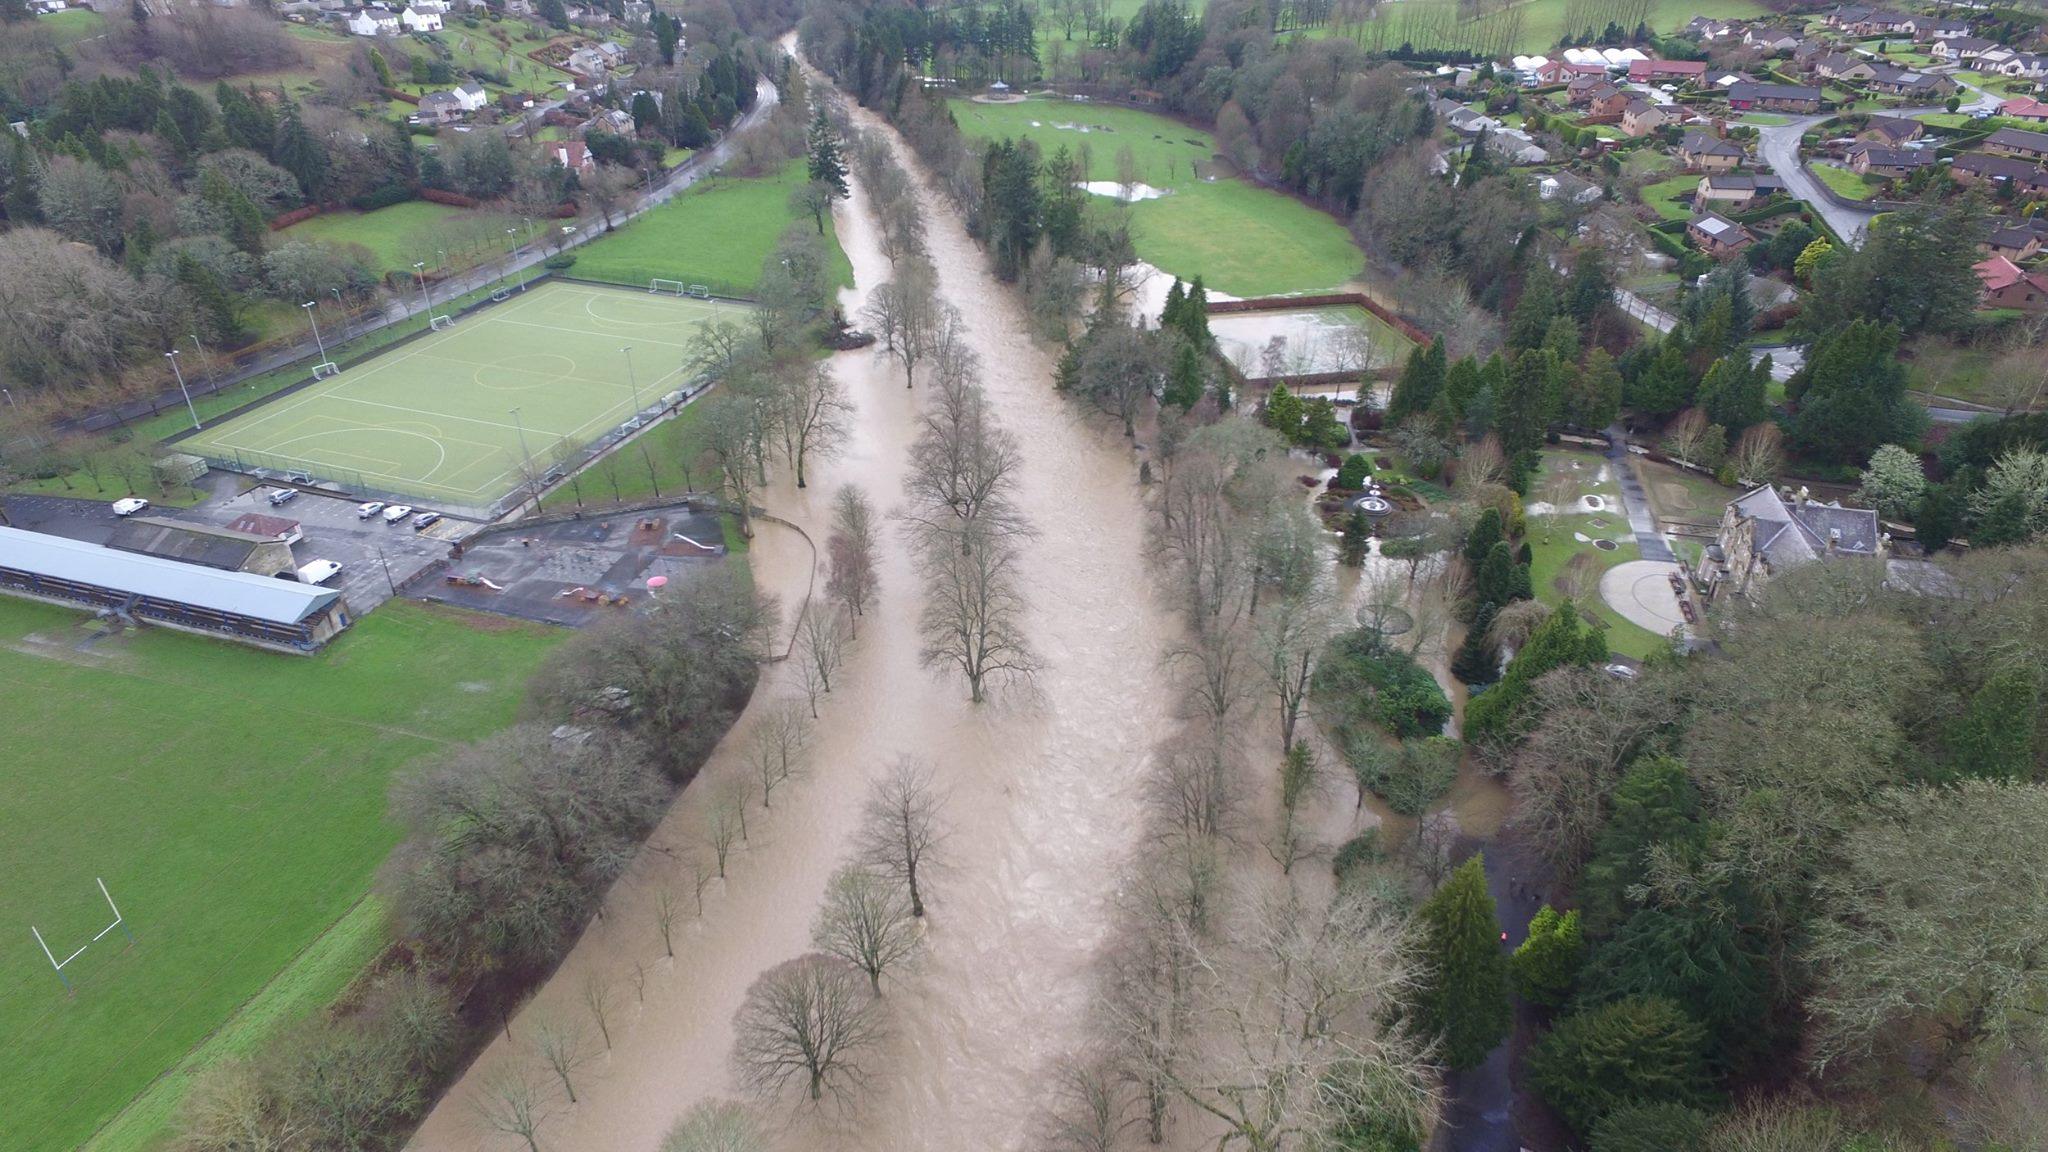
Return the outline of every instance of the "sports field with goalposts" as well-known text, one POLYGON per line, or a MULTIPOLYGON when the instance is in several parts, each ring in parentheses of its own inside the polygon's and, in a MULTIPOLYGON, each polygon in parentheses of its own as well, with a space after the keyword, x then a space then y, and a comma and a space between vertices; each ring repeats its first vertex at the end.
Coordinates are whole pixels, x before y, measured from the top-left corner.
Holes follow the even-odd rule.
POLYGON ((661 292, 546 281, 371 359, 187 438, 180 449, 246 466, 302 470, 315 477, 370 491, 482 509, 520 486, 526 461, 543 473, 687 383, 688 348, 698 330, 713 319, 741 319, 745 305, 689 298, 667 283, 661 292))

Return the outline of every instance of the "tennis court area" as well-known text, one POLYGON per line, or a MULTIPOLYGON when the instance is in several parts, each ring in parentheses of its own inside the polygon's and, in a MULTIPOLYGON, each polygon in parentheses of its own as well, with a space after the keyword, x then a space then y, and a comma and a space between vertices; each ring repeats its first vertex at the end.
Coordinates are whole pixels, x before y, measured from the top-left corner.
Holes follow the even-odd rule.
POLYGON ((368 493, 385 493, 484 509, 519 486, 528 461, 535 473, 572 465, 582 450, 687 383, 688 348, 698 328, 717 318, 740 320, 742 306, 635 290, 548 281, 219 425, 181 442, 181 449, 247 467, 294 469, 368 493))

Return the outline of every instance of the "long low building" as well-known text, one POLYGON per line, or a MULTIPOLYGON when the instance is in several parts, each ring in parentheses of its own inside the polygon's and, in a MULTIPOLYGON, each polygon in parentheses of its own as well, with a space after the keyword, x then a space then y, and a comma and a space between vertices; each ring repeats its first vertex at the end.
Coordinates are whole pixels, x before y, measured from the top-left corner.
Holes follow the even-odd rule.
POLYGON ((347 627, 352 617, 339 591, 275 577, 207 567, 9 527, 0 527, 0 592, 72 606, 114 611, 140 621, 290 652, 312 652, 347 627))

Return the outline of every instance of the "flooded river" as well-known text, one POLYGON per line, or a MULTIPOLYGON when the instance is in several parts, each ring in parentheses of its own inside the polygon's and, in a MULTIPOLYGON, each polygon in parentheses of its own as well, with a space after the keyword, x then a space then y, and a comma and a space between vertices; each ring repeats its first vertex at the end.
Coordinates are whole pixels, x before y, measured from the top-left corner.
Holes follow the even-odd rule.
MULTIPOLYGON (((929 936, 918 967, 885 988, 892 1037, 868 1066, 872 1083, 855 1115, 794 1120, 776 1129, 777 1147, 892 1150, 1016 1149, 1027 1143, 1053 1062, 1083 1035, 1091 964, 1109 926, 1112 879, 1133 846, 1135 789, 1151 745, 1166 731, 1169 691, 1158 661, 1174 625, 1151 594, 1135 465, 1114 428, 1081 418, 1052 392, 1050 358, 1021 334, 1027 325, 1017 301, 997 288, 954 214, 927 191, 931 245, 944 297, 963 313, 1003 423, 1021 439, 1026 460, 1017 501, 1040 533, 1022 558, 1021 583, 1031 605, 1029 633, 1045 661, 1035 689, 970 706, 964 682, 919 669, 915 626, 921 595, 896 537, 885 551, 880 602, 868 615, 817 724, 810 778, 776 791, 773 811, 749 810, 749 841, 665 958, 655 910, 666 887, 694 912, 688 873, 675 855, 700 838, 713 797, 746 771, 740 754, 749 725, 792 687, 789 665, 770 670, 746 715, 670 813, 558 973, 430 1115, 410 1147, 425 1152, 512 1148, 520 1143, 480 1124, 473 1101, 486 1078, 518 1064, 540 1068, 532 1037, 542 1018, 590 1017, 582 993, 591 980, 612 985, 612 1046, 577 1076, 577 1105, 559 1104, 538 1135, 547 1152, 652 1152, 675 1119, 696 1100, 738 1094, 729 1061, 733 1015, 757 973, 803 953, 829 873, 844 860, 867 783, 903 753, 930 760, 948 794, 943 869, 931 884, 929 936)), ((856 430, 842 456, 815 466, 806 491, 781 482, 761 502, 823 543, 833 491, 858 482, 883 509, 900 502, 905 458, 923 388, 911 392, 881 354, 863 349, 831 361, 857 408, 856 430)), ((756 579, 794 614, 817 563, 809 543, 788 527, 763 523, 751 557, 756 579)), ((859 190, 836 214, 858 286, 843 301, 850 315, 888 271, 859 190)), ((767 1110, 779 1122, 798 1110, 779 1104, 767 1110)), ((889 131, 856 110, 863 129, 889 131)))

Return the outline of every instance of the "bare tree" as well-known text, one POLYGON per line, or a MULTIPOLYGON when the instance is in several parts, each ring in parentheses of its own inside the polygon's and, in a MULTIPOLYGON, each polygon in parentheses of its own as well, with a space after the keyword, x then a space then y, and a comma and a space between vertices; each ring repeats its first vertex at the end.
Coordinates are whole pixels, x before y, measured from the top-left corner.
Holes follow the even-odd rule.
POLYGON ((927 668, 956 668, 966 677, 973 703, 984 703, 990 683, 1030 679, 1039 666, 1038 656, 1022 630, 1026 603, 1015 582, 1016 551, 1008 538, 990 537, 982 527, 972 525, 960 536, 960 550, 942 546, 928 549, 923 557, 927 602, 920 617, 921 661, 927 668))
POLYGON ((805 465, 809 459, 836 455, 845 439, 853 410, 836 376, 823 363, 800 363, 788 366, 776 375, 773 396, 777 424, 783 441, 785 460, 794 468, 797 488, 807 487, 805 465))
POLYGON ((606 231, 610 231, 614 228, 613 217, 631 194, 635 181, 635 175, 631 170, 608 164, 600 164, 595 171, 580 177, 579 187, 585 198, 599 211, 606 231))
POLYGON ((554 1114, 546 1087, 536 1083, 533 1072, 524 1065, 502 1065, 485 1077, 472 1103, 480 1120, 489 1130, 524 1140, 528 1152, 541 1152, 537 1139, 538 1130, 554 1114))
POLYGON ((811 1104, 821 1103, 828 1094, 843 1102, 868 1079, 864 1062, 883 1035, 870 990, 861 986, 862 974, 835 957, 813 954, 788 961, 762 974, 748 991, 734 1021, 734 1060, 740 1079, 752 1092, 771 1096, 793 1083, 801 1085, 811 1104))
POLYGON ((1092 1054, 1063 1062, 1056 1075, 1054 1100, 1044 1112, 1044 1133, 1040 1145, 1047 1152, 1116 1152, 1123 1133, 1132 1126, 1131 1101, 1123 1083, 1125 1079, 1115 1060, 1104 1054, 1092 1054))
POLYGON ((610 981, 600 972, 594 970, 586 973, 580 985, 581 998, 597 1027, 606 1050, 611 1050, 612 1042, 609 1033, 609 1014, 611 1006, 613 987, 610 981))
POLYGON ((980 387, 969 378, 941 380, 937 401, 923 417, 921 430, 912 447, 905 486, 908 504, 901 514, 910 526, 914 543, 926 552, 941 547, 941 540, 964 550, 966 533, 977 528, 990 540, 1028 534, 1029 528, 1014 503, 1014 490, 1022 456, 1016 438, 998 426, 980 387))
POLYGON ((1168 650, 1165 660, 1176 676, 1185 712, 1203 722, 1214 745, 1232 741, 1238 728, 1234 718, 1242 705, 1257 693, 1255 658, 1245 641, 1244 628, 1223 623, 1205 622, 1168 650))
POLYGON ((1295 734, 1318 659, 1334 631, 1333 605, 1326 571, 1317 563, 1304 577, 1269 600, 1265 612, 1255 618, 1254 627, 1259 655, 1269 690, 1278 709, 1283 755, 1295 745, 1295 734))
POLYGON ((885 971, 912 956, 920 943, 921 927, 911 908, 904 884, 859 865, 848 865, 837 870, 829 881, 825 899, 812 928, 812 942, 819 950, 854 965, 867 975, 875 995, 881 995, 880 980, 885 971))
POLYGON ((228 1058, 211 1065, 197 1077, 181 1108, 177 1146, 182 1152, 283 1152, 301 1147, 307 1127, 291 1106, 290 1096, 267 1091, 261 1068, 253 1061, 228 1058))
POLYGON ((1229 839, 1237 832, 1242 798, 1237 773, 1239 766, 1227 743, 1219 743, 1200 734, 1184 733, 1162 743, 1153 756, 1159 768, 1147 779, 1145 789, 1146 806, 1161 835, 1203 839, 1229 839))
MULTIPOLYGON (((831 678, 842 662, 846 635, 842 617, 813 603, 806 605, 798 621, 797 644, 799 658, 805 661, 824 693, 831 692, 831 678)), ((815 700, 812 711, 815 716, 815 700)))
POLYGON ((660 1147, 660 1152, 766 1152, 767 1143, 751 1110, 735 1101, 709 1100, 698 1103, 688 1110, 667 1133, 660 1147))
POLYGON ((795 700, 781 700, 770 708, 753 731, 748 747, 747 758, 759 784, 764 808, 772 806, 772 792, 778 786, 799 776, 804 772, 812 733, 811 718, 795 700))
POLYGON ((744 815, 744 802, 735 804, 730 796, 722 796, 713 801, 706 813, 706 842, 712 852, 718 880, 725 879, 728 860, 733 848, 741 840, 744 815))
POLYGON ((1328 774, 1319 756, 1304 741, 1291 746, 1282 763, 1280 796, 1281 808, 1279 822, 1267 844, 1268 853, 1282 868, 1283 875, 1291 874, 1293 865, 1316 854, 1319 848, 1309 838, 1301 822, 1301 809, 1305 803, 1326 794, 1329 784, 1328 774))
POLYGON ((1725 432, 1717 426, 1711 424, 1705 412, 1697 408, 1689 408, 1683 412, 1667 427, 1662 444, 1663 450, 1683 465, 1712 467, 1725 447, 1725 432))
POLYGON ((1773 483, 1784 465, 1783 434, 1776 423, 1766 420, 1752 425, 1742 433, 1730 457, 1739 482, 1746 486, 1758 486, 1773 483))
POLYGON ((951 307, 937 299, 937 273, 920 258, 906 260, 891 279, 875 288, 863 312, 864 321, 874 330, 885 351, 904 365, 907 388, 914 386, 916 366, 932 353, 945 328, 951 307))
POLYGON ((666 958, 674 958, 672 934, 677 911, 677 900, 674 890, 664 883, 657 891, 656 920, 663 944, 666 958))
POLYGON ((873 509, 860 487, 850 484, 842 487, 835 497, 831 532, 827 547, 830 570, 826 593, 845 609, 851 636, 857 638, 857 620, 876 595, 877 575, 877 551, 873 509))
POLYGON ((864 804, 862 821, 856 840, 856 857, 872 870, 904 884, 910 900, 912 916, 922 918, 925 914, 922 883, 931 868, 931 859, 947 836, 939 814, 944 798, 934 787, 932 766, 907 755, 899 759, 872 786, 864 804))
POLYGON ((545 1065, 559 1080, 569 1104, 574 1105, 577 1101, 571 1077, 588 1062, 591 1056, 586 1047, 586 1039, 580 1022, 574 1019, 546 1016, 536 1024, 533 1031, 535 1049, 545 1065))
POLYGON ((752 499, 754 491, 761 482, 758 445, 757 404, 752 398, 730 393, 720 393, 703 401, 704 412, 697 425, 697 441, 703 452, 711 456, 717 471, 720 493, 738 517, 741 536, 752 538, 752 499))

